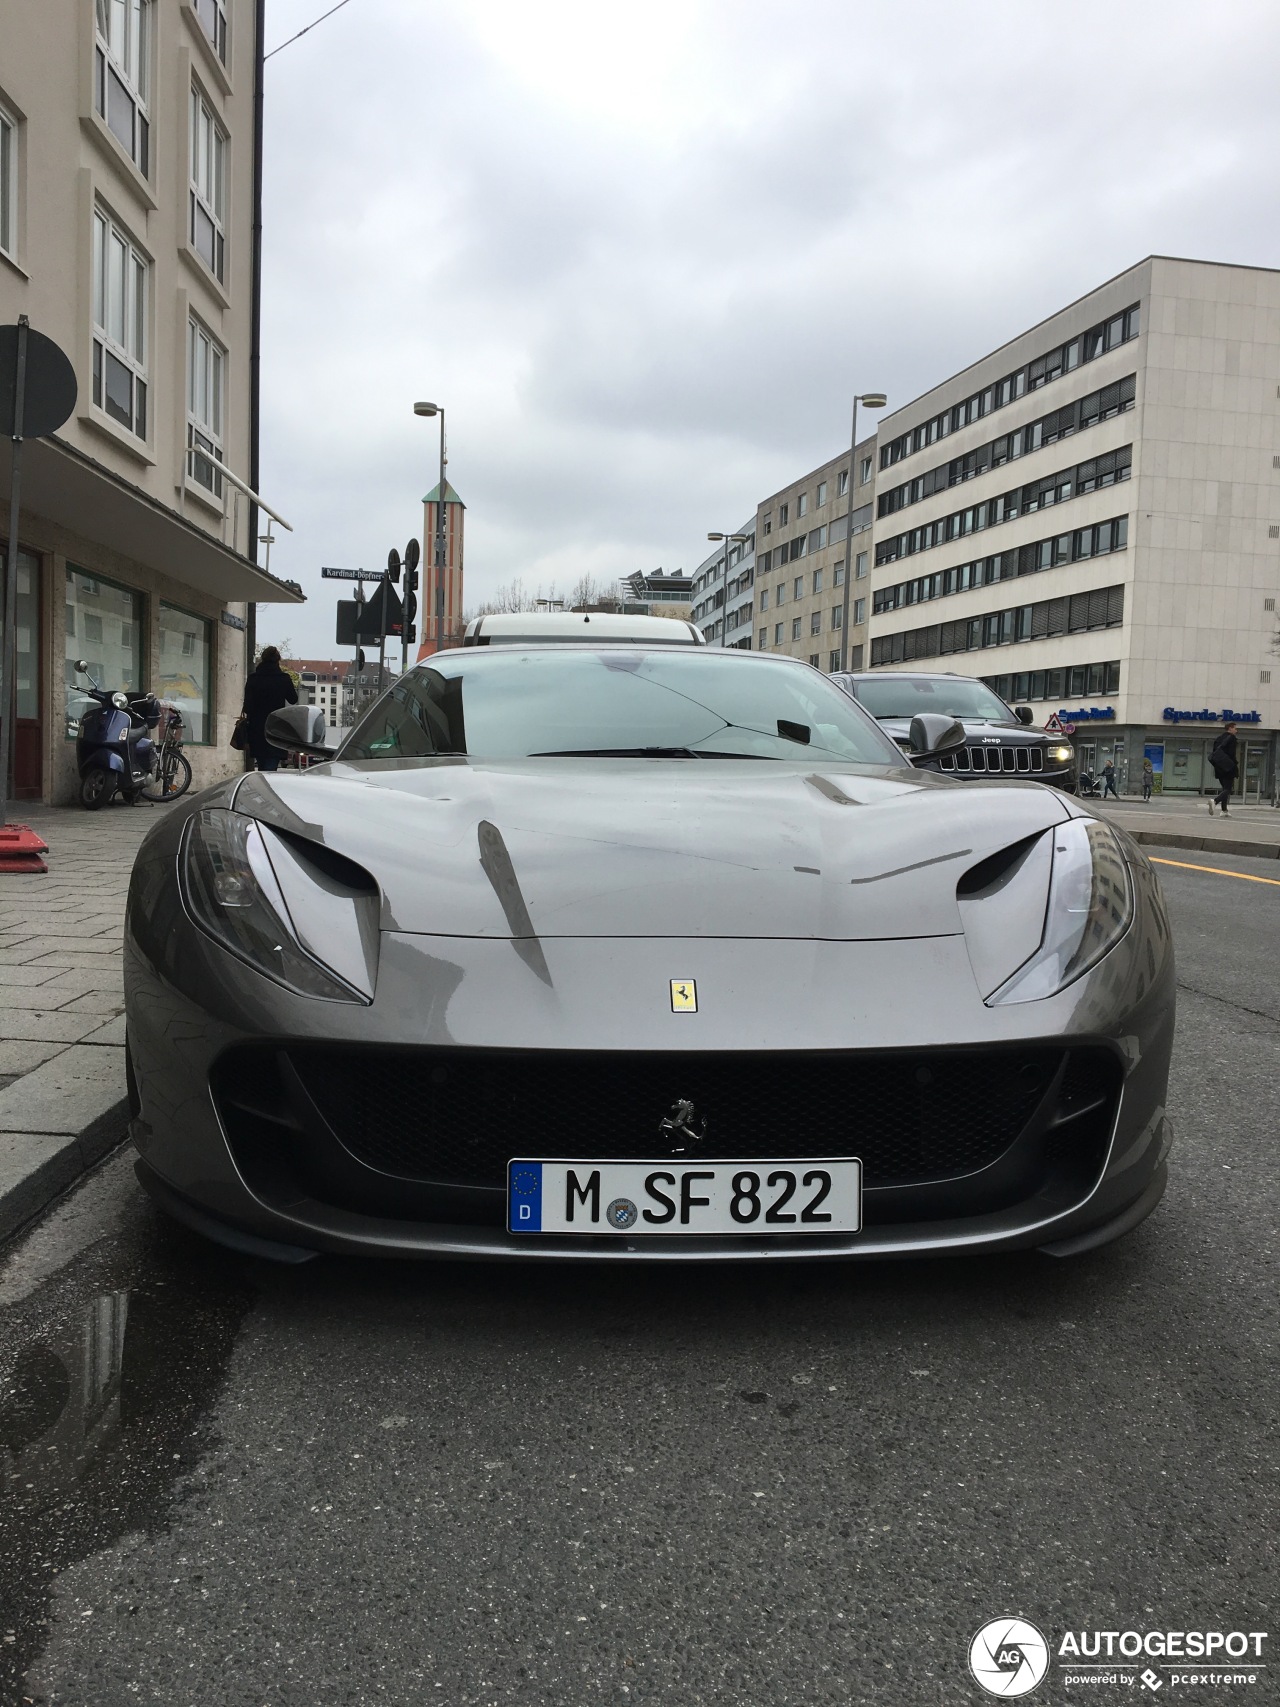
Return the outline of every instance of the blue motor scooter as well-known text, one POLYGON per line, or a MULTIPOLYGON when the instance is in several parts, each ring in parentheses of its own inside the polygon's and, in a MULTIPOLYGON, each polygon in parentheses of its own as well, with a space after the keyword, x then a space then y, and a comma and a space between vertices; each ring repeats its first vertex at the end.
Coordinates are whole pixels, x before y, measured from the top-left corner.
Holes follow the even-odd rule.
POLYGON ((110 801, 117 789, 125 800, 133 804, 156 773, 156 751, 150 733, 159 722, 160 708, 154 694, 103 690, 92 678, 85 660, 79 660, 74 667, 92 683, 86 694, 97 703, 80 720, 76 749, 82 806, 95 811, 110 801))

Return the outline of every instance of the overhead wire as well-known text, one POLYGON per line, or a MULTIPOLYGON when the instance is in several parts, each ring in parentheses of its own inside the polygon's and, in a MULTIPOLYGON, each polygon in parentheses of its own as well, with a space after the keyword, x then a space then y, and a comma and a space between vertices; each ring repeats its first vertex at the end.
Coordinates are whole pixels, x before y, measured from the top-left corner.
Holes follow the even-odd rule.
POLYGON ((338 0, 338 3, 288 39, 263 56, 263 63, 294 42, 348 4, 350 0, 338 0))

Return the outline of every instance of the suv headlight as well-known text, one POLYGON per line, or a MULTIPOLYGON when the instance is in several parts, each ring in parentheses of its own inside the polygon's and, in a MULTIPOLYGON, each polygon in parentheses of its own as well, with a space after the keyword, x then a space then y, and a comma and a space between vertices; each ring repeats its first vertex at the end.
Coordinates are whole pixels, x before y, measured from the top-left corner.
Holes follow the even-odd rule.
POLYGON ((1056 994, 1096 964, 1120 939, 1134 918, 1133 888, 1126 862, 1111 828, 1098 820, 1073 818, 1052 832, 1053 855, 1044 932, 1040 947, 988 1000, 991 1004, 1019 1003, 1043 999, 1056 994))
POLYGON ((315 998, 368 1003, 372 999, 377 962, 378 893, 367 873, 320 848, 309 858, 251 818, 227 809, 204 809, 189 820, 180 863, 184 904, 194 922, 236 957, 295 993, 315 998), (317 951, 323 941, 324 959, 317 951))
POLYGON ((1070 762, 1074 755, 1073 748, 1069 745, 1064 744, 1049 747, 1048 753, 1051 760, 1056 763, 1063 764, 1070 762))

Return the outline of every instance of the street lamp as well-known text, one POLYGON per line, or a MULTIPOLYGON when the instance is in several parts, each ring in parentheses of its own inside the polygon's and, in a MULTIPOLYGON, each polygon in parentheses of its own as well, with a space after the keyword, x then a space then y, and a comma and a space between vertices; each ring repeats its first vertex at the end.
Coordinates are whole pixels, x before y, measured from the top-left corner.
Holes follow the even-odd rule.
POLYGON ((435 569, 435 614, 437 651, 443 648, 444 605, 445 529, 444 525, 446 470, 447 461, 445 427, 445 412, 443 407, 430 402, 419 401, 414 404, 414 415, 424 417, 440 416, 440 456, 436 527, 433 557, 435 569))
POLYGON ((713 542, 725 541, 725 604, 721 624, 721 647, 727 647, 727 621, 728 579, 730 548, 732 542, 747 542, 751 536, 745 533, 708 532, 707 540, 713 542))
POLYGON ((852 545, 853 535, 852 522, 855 504, 857 432, 857 405, 860 401, 869 409, 883 409, 887 403, 887 395, 877 392, 863 394, 855 394, 853 401, 850 463, 848 479, 848 504, 846 534, 846 546, 841 636, 839 650, 839 667, 841 672, 845 672, 849 657, 849 621, 853 558, 852 545))

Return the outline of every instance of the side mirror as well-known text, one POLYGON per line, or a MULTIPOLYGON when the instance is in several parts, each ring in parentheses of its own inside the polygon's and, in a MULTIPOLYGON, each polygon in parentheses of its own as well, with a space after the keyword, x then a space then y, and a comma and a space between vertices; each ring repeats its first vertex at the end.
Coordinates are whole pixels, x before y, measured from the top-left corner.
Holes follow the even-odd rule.
POLYGON ((967 739, 963 723, 944 714, 934 713, 922 713, 912 717, 909 733, 909 757, 913 762, 962 747, 967 739))
POLYGON ((311 705, 289 705, 271 712, 266 719, 264 733, 267 742, 285 752, 329 756, 329 751, 325 743, 326 725, 323 713, 319 707, 311 705))
POLYGON ((1034 721, 1034 712, 1030 706, 1023 705, 1015 708, 1015 715, 1018 721, 1024 725, 1031 725, 1034 721))
POLYGON ((76 672, 81 673, 88 673, 88 660, 76 660, 75 667, 76 672))

